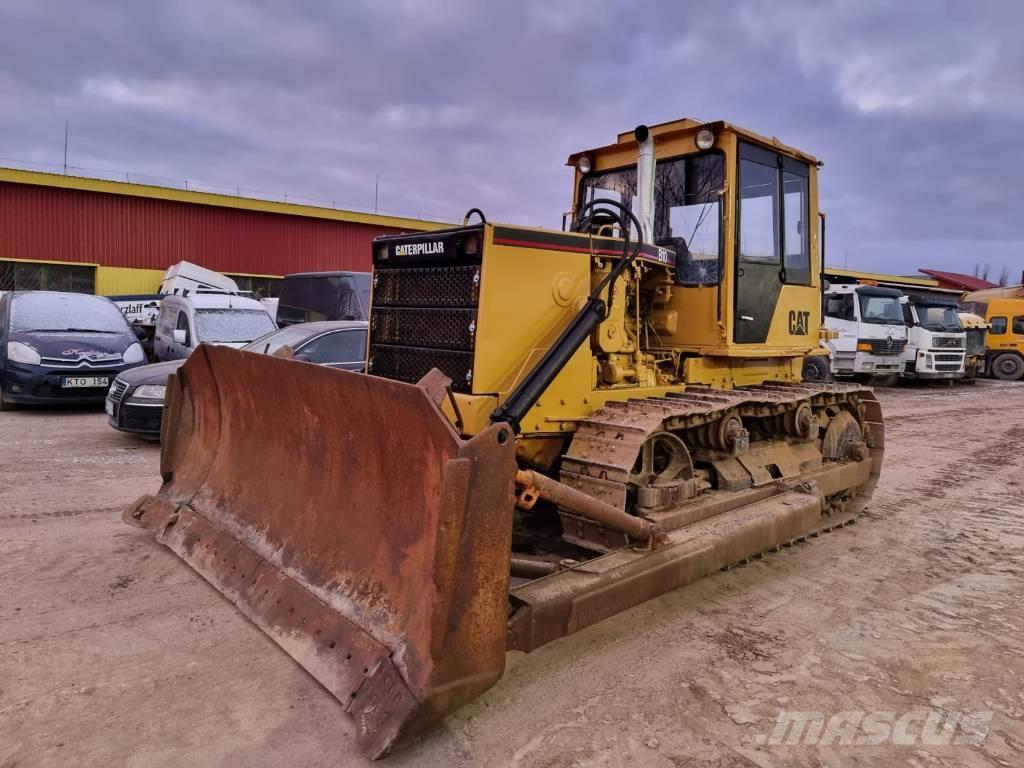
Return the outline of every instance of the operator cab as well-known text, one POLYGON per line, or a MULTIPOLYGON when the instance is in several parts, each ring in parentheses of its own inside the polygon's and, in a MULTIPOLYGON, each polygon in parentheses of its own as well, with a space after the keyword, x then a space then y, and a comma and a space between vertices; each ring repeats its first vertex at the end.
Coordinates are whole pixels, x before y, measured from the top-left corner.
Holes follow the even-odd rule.
MULTIPOLYGON (((694 354, 725 354, 736 345, 767 345, 777 351, 816 346, 818 337, 820 245, 817 227, 812 225, 818 218, 816 173, 821 164, 812 156, 725 122, 707 123, 686 119, 649 127, 655 163, 649 241, 675 252, 674 284, 678 287, 672 309, 682 316, 694 315, 711 322, 682 323, 674 333, 662 334, 670 345, 692 347, 694 354)), ((615 144, 574 154, 567 161, 576 169, 572 221, 585 204, 608 198, 625 206, 642 219, 643 167, 637 163, 637 135, 623 132, 615 144)))

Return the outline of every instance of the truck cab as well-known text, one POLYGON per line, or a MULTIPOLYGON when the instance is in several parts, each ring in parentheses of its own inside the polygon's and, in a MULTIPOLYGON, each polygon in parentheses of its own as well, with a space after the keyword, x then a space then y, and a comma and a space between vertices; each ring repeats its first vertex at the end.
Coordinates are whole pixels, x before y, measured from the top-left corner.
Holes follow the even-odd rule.
POLYGON ((902 299, 905 322, 909 329, 908 343, 904 352, 906 367, 903 374, 906 378, 928 380, 950 380, 961 379, 965 376, 966 334, 959 320, 957 303, 954 299, 943 296, 925 294, 909 294, 902 299))
POLYGON ((196 347, 203 342, 239 348, 276 328, 274 320, 264 305, 254 299, 226 293, 185 292, 162 297, 156 323, 154 343, 155 358, 160 361, 187 358, 196 347))
POLYGON ((875 377, 889 377, 901 374, 905 366, 904 352, 908 341, 908 332, 900 302, 902 294, 899 290, 871 285, 831 285, 824 293, 824 327, 835 335, 827 341, 832 376, 845 377, 860 375, 875 377))

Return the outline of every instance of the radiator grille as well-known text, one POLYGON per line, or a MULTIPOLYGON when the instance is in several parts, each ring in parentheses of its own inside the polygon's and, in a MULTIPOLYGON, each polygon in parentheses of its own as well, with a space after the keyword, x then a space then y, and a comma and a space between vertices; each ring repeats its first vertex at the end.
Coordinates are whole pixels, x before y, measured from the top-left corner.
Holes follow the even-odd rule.
POLYGON ((951 362, 960 363, 963 359, 963 354, 958 354, 941 353, 933 355, 936 362, 951 362))
POLYGON ((123 399, 124 395, 128 388, 128 384, 122 380, 116 378, 109 391, 109 398, 114 402, 118 403, 123 399))
POLYGON ((430 349, 400 346, 372 345, 370 355, 369 370, 371 374, 408 383, 416 383, 433 368, 437 368, 452 379, 452 389, 457 392, 467 392, 471 391, 473 354, 471 351, 462 351, 430 349))
POLYGON ((393 307, 378 307, 372 314, 371 325, 375 342, 379 344, 400 345, 455 350, 472 350, 476 313, 476 308, 436 309, 393 307))
POLYGON ((877 355, 900 355, 904 350, 908 341, 904 339, 858 339, 859 344, 868 343, 871 347, 871 353, 877 355))
POLYGON ((951 348, 962 349, 964 346, 964 339, 959 337, 939 337, 934 339, 934 348, 951 348))
POLYGON ((479 300, 480 268, 475 265, 462 266, 389 268, 375 270, 373 281, 373 306, 432 307, 476 307, 479 300))
POLYGON ((471 392, 475 336, 480 287, 480 266, 460 264, 435 267, 389 267, 376 269, 373 281, 373 301, 370 320, 370 345, 368 372, 374 375, 409 383, 417 382, 434 367, 452 379, 452 390, 459 392, 471 392))

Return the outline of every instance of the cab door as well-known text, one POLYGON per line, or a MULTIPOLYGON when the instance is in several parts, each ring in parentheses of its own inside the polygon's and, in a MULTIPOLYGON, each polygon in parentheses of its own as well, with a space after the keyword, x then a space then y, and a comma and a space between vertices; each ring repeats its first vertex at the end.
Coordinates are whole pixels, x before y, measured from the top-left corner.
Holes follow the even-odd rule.
MULTIPOLYGON (((805 163, 762 147, 740 142, 738 156, 738 184, 736 226, 734 341, 738 343, 762 344, 766 342, 784 286, 789 285, 809 286, 811 281, 809 234, 809 166, 805 163)), ((796 319, 806 325, 807 319, 802 312, 796 319)))

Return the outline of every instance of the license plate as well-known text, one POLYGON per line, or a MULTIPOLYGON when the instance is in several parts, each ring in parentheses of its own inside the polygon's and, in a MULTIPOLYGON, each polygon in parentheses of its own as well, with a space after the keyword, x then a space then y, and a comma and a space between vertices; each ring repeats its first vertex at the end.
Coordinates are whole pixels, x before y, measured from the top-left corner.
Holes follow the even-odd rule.
POLYGON ((105 399, 105 410, 108 416, 114 417, 114 405, 110 399, 105 399))
POLYGON ((62 377, 61 386, 65 388, 89 388, 106 387, 109 383, 109 377, 91 376, 93 377, 62 377))

